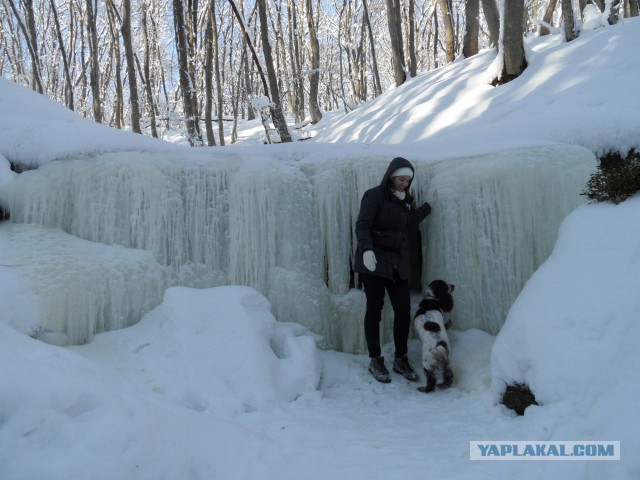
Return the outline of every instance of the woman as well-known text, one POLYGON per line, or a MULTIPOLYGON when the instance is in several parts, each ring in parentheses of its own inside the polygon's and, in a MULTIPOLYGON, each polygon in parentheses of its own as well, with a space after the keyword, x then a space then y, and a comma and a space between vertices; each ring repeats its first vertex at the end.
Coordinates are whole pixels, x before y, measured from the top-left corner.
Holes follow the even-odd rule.
POLYGON ((381 353, 379 325, 386 291, 389 295, 394 314, 393 332, 395 348, 394 371, 410 381, 418 381, 418 376, 407 360, 407 345, 411 322, 410 314, 409 261, 407 241, 407 234, 416 231, 419 223, 431 212, 431 206, 427 203, 416 209, 410 188, 414 175, 414 167, 406 158, 398 157, 392 160, 380 184, 366 191, 362 198, 359 214, 356 224, 356 235, 358 243, 355 260, 355 271, 359 274, 364 287, 367 303, 364 321, 365 334, 370 360, 369 371, 378 382, 387 383, 391 381, 381 353))

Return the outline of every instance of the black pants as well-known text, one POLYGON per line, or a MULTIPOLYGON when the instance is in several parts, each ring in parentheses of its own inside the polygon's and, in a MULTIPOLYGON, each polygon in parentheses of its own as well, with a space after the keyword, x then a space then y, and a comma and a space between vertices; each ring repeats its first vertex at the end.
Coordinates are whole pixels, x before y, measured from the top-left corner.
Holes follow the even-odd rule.
POLYGON ((361 274, 360 277, 364 287, 367 302, 364 323, 365 336, 370 358, 381 356, 380 335, 380 326, 382 309, 384 304, 385 289, 389 296, 394 313, 393 333, 396 357, 407 354, 407 345, 410 328, 410 290, 408 280, 400 280, 396 272, 394 272, 394 280, 368 274, 361 274))

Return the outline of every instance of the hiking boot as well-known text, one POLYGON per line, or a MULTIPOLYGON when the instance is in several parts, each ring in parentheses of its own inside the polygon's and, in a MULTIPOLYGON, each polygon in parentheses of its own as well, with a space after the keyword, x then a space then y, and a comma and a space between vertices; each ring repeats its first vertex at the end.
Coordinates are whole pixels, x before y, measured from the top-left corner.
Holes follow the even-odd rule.
POLYGON ((376 380, 382 383, 390 383, 391 379, 389 375, 389 372, 385 366, 384 361, 384 357, 380 356, 381 357, 372 357, 370 365, 368 370, 373 376, 376 380))
POLYGON ((393 366, 393 371, 401 375, 406 379, 413 382, 418 381, 419 378, 417 374, 413 369, 408 361, 407 356, 403 354, 403 356, 395 358, 393 366))

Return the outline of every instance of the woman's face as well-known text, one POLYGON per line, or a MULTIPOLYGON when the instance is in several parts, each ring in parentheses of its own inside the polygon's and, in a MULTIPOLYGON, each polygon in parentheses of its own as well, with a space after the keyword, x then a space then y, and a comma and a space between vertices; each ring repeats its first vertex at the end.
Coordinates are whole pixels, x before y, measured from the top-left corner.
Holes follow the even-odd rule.
POLYGON ((400 192, 405 191, 408 186, 410 182, 412 177, 406 176, 395 176, 397 177, 392 177, 392 184, 395 191, 399 191, 400 192))

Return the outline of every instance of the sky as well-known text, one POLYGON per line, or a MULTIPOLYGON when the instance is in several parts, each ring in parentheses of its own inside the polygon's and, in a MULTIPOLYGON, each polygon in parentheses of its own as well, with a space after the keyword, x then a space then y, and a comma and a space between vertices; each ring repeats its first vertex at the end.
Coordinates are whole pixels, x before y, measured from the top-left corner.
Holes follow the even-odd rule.
MULTIPOLYGON (((52 278, 71 281, 70 252, 80 252, 87 263, 103 262, 105 269, 145 268, 148 253, 113 245, 103 246, 40 225, 0 224, 0 478, 4 480, 40 479, 333 479, 480 478, 514 479, 631 479, 640 477, 640 442, 637 437, 640 357, 635 340, 640 336, 640 198, 638 194, 621 204, 584 204, 563 220, 553 252, 525 284, 496 337, 477 329, 451 331, 453 388, 426 395, 394 373, 390 385, 377 384, 367 372, 368 356, 319 349, 317 334, 294 322, 277 322, 267 299, 254 288, 233 285, 202 289, 175 286, 158 293, 161 303, 132 326, 95 335, 87 345, 62 347, 30 338, 39 318, 37 295, 21 272, 26 261, 51 269, 52 278), (620 461, 471 461, 469 441, 620 441, 620 461), (505 383, 529 383, 539 404, 519 417, 498 402, 505 383)), ((225 147, 225 155, 299 156, 301 152, 323 157, 376 151, 445 159, 520 147, 565 143, 582 145, 595 153, 637 145, 640 119, 638 94, 640 22, 634 18, 615 26, 583 31, 582 37, 566 45, 559 36, 527 40, 529 67, 522 77, 501 88, 488 87, 487 74, 494 60, 490 50, 423 75, 344 116, 334 112, 307 132, 313 139, 294 146, 261 146, 260 128, 247 124, 238 146, 225 147)), ((197 161, 201 155, 175 141, 170 144, 98 126, 23 88, 0 79, 0 198, 17 176, 9 168, 9 161, 29 166, 112 151, 181 152, 197 161)), ((409 361, 419 365, 420 343, 413 337, 409 344, 409 361)), ((91 285, 91 278, 81 278, 78 290, 91 285)), ((382 353, 390 360, 393 346, 386 344, 382 353)))

